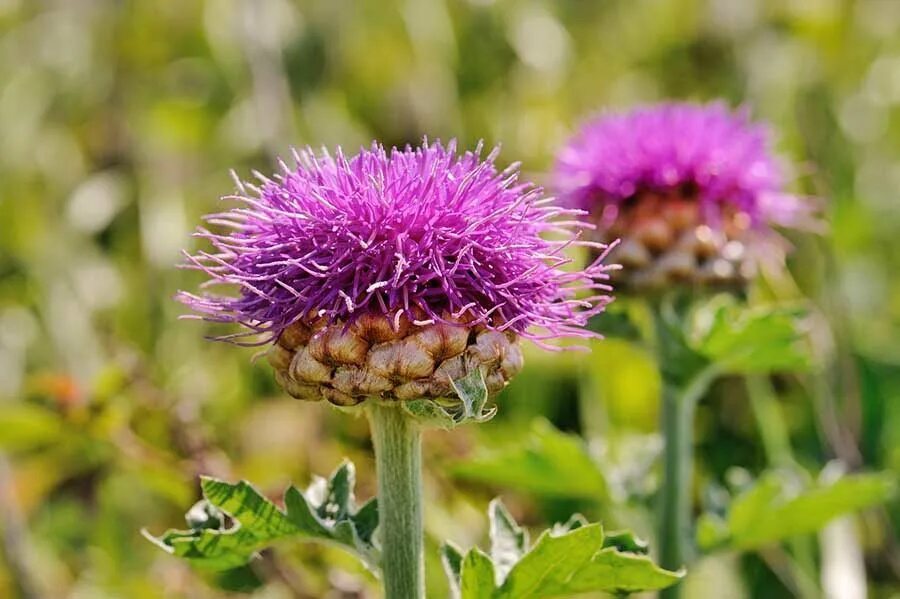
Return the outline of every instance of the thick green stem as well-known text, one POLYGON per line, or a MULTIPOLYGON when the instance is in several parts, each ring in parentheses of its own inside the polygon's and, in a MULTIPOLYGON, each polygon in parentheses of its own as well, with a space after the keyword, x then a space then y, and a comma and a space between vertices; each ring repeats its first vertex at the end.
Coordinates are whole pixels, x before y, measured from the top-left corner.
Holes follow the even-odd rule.
MULTIPOLYGON (((697 374, 685 388, 679 389, 671 385, 663 384, 662 429, 664 437, 664 478, 661 490, 659 532, 660 564, 667 569, 676 570, 689 563, 693 537, 691 492, 693 480, 693 422, 697 403, 718 374, 715 368, 710 367, 697 374)), ((683 584, 677 584, 662 591, 660 596, 666 599, 676 599, 681 596, 683 584)))
POLYGON ((378 485, 379 526, 382 549, 382 571, 386 599, 425 599, 424 569, 421 462, 421 433, 419 427, 399 406, 385 405, 371 401, 368 410, 375 450, 378 485))
MULTIPOLYGON (((686 348, 684 340, 683 320, 671 298, 661 298, 660 302, 652 304, 650 308, 654 327, 659 367, 662 380, 662 415, 661 430, 664 437, 664 477, 659 499, 659 518, 658 539, 660 564, 667 569, 676 570, 685 566, 690 560, 690 552, 693 545, 692 501, 693 421, 696 406, 720 372, 715 364, 706 363, 686 348)), ((683 582, 661 591, 660 596, 667 599, 676 599, 682 595, 683 582)))
MULTIPOLYGON (((685 402, 677 390, 667 387, 663 390, 662 427, 664 438, 664 474, 660 502, 660 526, 659 530, 660 564, 667 569, 675 570, 685 565, 690 531, 692 462, 693 419, 694 411, 692 402, 685 402)), ((663 596, 677 597, 679 592, 676 591, 663 596)))

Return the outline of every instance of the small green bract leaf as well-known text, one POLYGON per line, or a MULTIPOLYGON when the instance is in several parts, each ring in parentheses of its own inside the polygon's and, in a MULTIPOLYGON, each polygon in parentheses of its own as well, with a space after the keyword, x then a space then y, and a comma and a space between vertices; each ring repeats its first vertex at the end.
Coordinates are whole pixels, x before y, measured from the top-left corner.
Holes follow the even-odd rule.
POLYGON ((896 482, 887 474, 858 474, 845 476, 833 482, 802 485, 797 479, 782 472, 771 472, 764 475, 749 488, 734 499, 725 519, 712 515, 703 515, 698 526, 698 544, 705 549, 721 547, 743 550, 752 550, 799 535, 812 533, 822 528, 833 518, 884 502, 896 493, 896 482))
POLYGON ((598 466, 591 457, 585 444, 580 438, 559 431, 543 419, 534 421, 531 430, 522 443, 482 452, 470 459, 455 466, 453 472, 459 477, 488 484, 511 488, 552 497, 563 497, 593 499, 605 497, 607 493, 606 482, 598 466))
POLYGON ((322 541, 335 544, 355 554, 373 571, 378 564, 378 552, 371 539, 378 522, 376 500, 371 500, 357 510, 353 493, 355 473, 352 463, 344 462, 328 480, 316 478, 305 494, 291 485, 284 494, 284 510, 280 509, 245 480, 235 484, 207 477, 200 479, 205 499, 194 505, 185 517, 191 530, 170 530, 157 538, 144 531, 147 538, 168 552, 186 559, 199 567, 221 571, 245 565, 262 549, 275 541, 285 538, 322 541), (229 515, 234 522, 227 528, 222 513, 229 515))
POLYGON ((473 423, 481 423, 491 420, 496 412, 496 407, 486 408, 488 393, 484 380, 484 375, 480 369, 476 369, 461 378, 449 382, 457 394, 457 398, 449 399, 426 399, 406 401, 402 404, 405 411, 422 425, 450 430, 462 424, 473 423))
POLYGON ((800 305, 755 307, 749 308, 738 304, 729 296, 722 295, 714 298, 693 313, 689 343, 693 350, 719 365, 724 373, 762 373, 786 370, 807 370, 810 365, 810 350, 804 323, 808 317, 808 309, 800 305))
POLYGON ((497 499, 491 503, 491 558, 475 547, 463 556, 455 546, 445 545, 443 552, 445 568, 451 581, 451 589, 456 599, 518 599, 564 597, 592 592, 627 593, 662 589, 676 583, 684 573, 660 569, 645 555, 646 545, 626 531, 606 538, 600 524, 587 524, 581 517, 573 518, 565 525, 558 525, 541 534, 534 546, 528 547, 527 536, 497 499))

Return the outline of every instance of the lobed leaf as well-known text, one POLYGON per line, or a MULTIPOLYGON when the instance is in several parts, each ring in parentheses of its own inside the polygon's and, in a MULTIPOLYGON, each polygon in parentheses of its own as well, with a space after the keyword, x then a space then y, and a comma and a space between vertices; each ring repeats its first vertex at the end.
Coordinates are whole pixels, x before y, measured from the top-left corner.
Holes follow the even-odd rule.
POLYGON ((590 524, 564 534, 555 536, 546 531, 540 536, 534 546, 512 569, 500 588, 499 597, 551 597, 595 590, 604 590, 601 580, 597 586, 582 589, 577 585, 571 589, 568 583, 581 571, 588 568, 591 560, 602 548, 604 535, 600 524, 590 524))
POLYGON ((847 475, 832 482, 818 482, 812 485, 800 486, 795 478, 780 472, 769 472, 734 499, 725 518, 709 514, 702 516, 698 525, 697 543, 704 549, 723 547, 742 550, 752 550, 796 536, 816 532, 836 517, 884 502, 896 493, 896 481, 889 475, 881 473, 847 475))
POLYGON ((727 296, 718 296, 696 310, 693 315, 689 342, 693 350, 717 364, 724 373, 762 373, 787 370, 805 370, 809 368, 811 358, 809 344, 804 324, 808 316, 808 308, 799 305, 752 307, 740 306, 734 299, 727 296))
POLYGON ((454 545, 446 544, 442 550, 442 559, 449 578, 452 594, 457 599, 519 599, 563 597, 592 592, 627 593, 662 589, 676 583, 684 573, 660 569, 645 554, 647 545, 626 531, 605 537, 600 524, 587 524, 582 517, 574 517, 564 525, 558 525, 541 534, 534 546, 529 548, 527 536, 497 499, 490 505, 491 525, 491 545, 490 557, 476 547, 464 555, 454 545))
POLYGON ((374 498, 356 510, 354 497, 355 473, 352 462, 343 462, 327 480, 319 478, 312 483, 305 494, 292 485, 284 494, 284 511, 278 507, 244 480, 235 484, 207 477, 200 478, 204 499, 193 507, 185 517, 191 530, 169 530, 157 538, 144 531, 146 537, 167 552, 186 559, 197 566, 217 571, 240 567, 251 561, 261 549, 283 538, 333 543, 357 555, 366 565, 374 570, 378 562, 378 552, 373 543, 373 534, 378 522, 377 505, 374 498), (223 514, 231 517, 232 525, 227 527, 223 514))

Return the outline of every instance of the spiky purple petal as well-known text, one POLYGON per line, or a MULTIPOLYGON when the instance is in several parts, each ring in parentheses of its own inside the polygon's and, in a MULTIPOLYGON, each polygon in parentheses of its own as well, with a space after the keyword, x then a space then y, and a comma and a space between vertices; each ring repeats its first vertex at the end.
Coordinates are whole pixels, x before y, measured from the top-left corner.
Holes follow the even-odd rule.
POLYGON ((597 210, 597 204, 620 203, 641 190, 660 191, 686 185, 693 186, 704 213, 714 218, 725 203, 749 215, 756 226, 775 225, 792 226, 810 224, 813 207, 808 200, 784 192, 785 179, 782 167, 772 154, 768 131, 765 126, 751 122, 747 110, 732 111, 724 104, 663 103, 622 113, 603 114, 586 123, 559 152, 555 172, 556 188, 569 205, 589 211, 597 210))
POLYGON ((187 254, 187 267, 201 270, 211 277, 203 287, 223 285, 240 289, 237 295, 180 292, 179 299, 208 321, 239 323, 248 329, 236 337, 261 334, 261 343, 276 337, 289 325, 314 315, 332 323, 348 322, 361 313, 374 312, 420 322, 466 319, 499 330, 510 330, 533 339, 590 335, 582 327, 609 302, 608 267, 602 264, 602 257, 583 270, 563 269, 570 262, 563 253, 567 245, 597 245, 580 239, 580 229, 591 227, 575 218, 581 211, 558 207, 542 198, 542 189, 520 181, 517 164, 500 171, 495 166, 498 148, 481 158, 481 147, 458 155, 455 144, 425 143, 421 147, 386 150, 377 143, 353 157, 309 151, 295 152, 295 167, 281 163, 281 172, 269 179, 255 172, 258 184, 236 181, 240 194, 226 197, 240 206, 205 218, 217 232, 200 227, 196 235, 210 243, 215 251, 187 254))

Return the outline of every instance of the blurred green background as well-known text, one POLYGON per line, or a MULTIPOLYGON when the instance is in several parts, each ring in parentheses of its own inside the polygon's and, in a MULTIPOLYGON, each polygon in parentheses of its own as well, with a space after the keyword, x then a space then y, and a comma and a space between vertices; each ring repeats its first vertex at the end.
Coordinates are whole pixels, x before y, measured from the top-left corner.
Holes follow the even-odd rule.
MULTIPOLYGON (((228 170, 270 172, 292 145, 357 147, 376 138, 388 145, 419 141, 422 137, 503 143, 502 161, 521 160, 527 173, 542 182, 556 149, 583 117, 600 108, 675 98, 745 103, 777 129, 779 150, 796 164, 792 189, 821 196, 832 230, 825 236, 796 236, 790 276, 769 285, 761 295, 811 298, 824 318, 815 341, 825 367, 813 377, 773 379, 780 402, 775 424, 788 430, 798 462, 815 471, 835 457, 848 467, 900 471, 900 8, 898 0, 524 0, 341 0, 310 2, 283 0, 0 0, 0 531, 0 597, 83 598, 220 597, 243 584, 196 573, 143 540, 138 532, 182 525, 181 514, 198 496, 197 473, 248 478, 275 497, 292 480, 303 485, 313 472, 326 474, 346 455, 358 463, 360 496, 375 491, 366 421, 291 400, 277 390, 264 361, 252 362, 253 351, 204 341, 205 325, 180 321, 174 292, 197 285, 197 276, 174 268, 194 226, 233 186, 228 170)), ((595 343, 593 354, 528 352, 526 370, 500 398, 500 416, 489 425, 427 436, 427 527, 432 539, 449 538, 466 547, 485 540, 487 499, 500 491, 516 515, 538 527, 575 511, 652 536, 652 510, 645 498, 654 490, 658 383, 650 354, 640 347, 614 340, 595 343), (553 497, 552 489, 515 491, 460 480, 458 465, 485 443, 528 442, 538 415, 586 438, 591 450, 617 463, 618 485, 638 499, 629 503, 553 497)), ((870 597, 900 598, 900 507, 895 503, 831 527, 811 543, 818 575, 866 585, 870 597)), ((739 382, 724 380, 698 412, 697 494, 726 478, 734 465, 756 474, 767 465, 758 424, 739 382)), ((266 554, 255 569, 255 597, 378 597, 377 583, 349 558, 333 550, 287 545, 266 554)), ((691 576, 690 597, 794 597, 789 551, 776 548, 757 555, 718 554, 700 561, 691 576)), ((433 542, 428 574, 433 596, 446 596, 433 542)))

